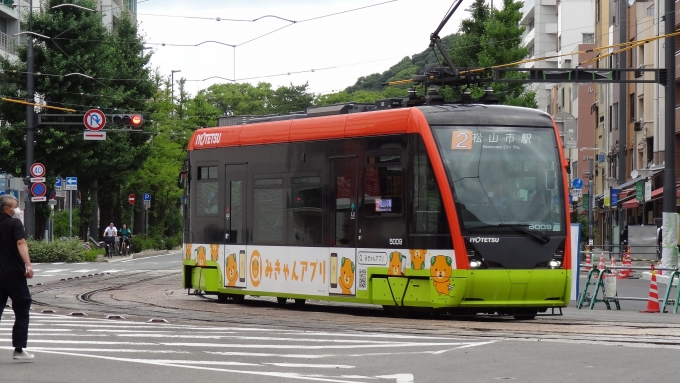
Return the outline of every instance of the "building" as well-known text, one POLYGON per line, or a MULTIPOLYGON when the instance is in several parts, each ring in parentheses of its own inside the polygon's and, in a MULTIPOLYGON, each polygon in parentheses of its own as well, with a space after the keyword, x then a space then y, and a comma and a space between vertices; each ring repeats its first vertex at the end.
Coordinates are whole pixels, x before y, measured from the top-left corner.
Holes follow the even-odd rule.
POLYGON ((23 0, 0 0, 0 55, 11 60, 17 59, 15 46, 16 48, 17 39, 14 35, 20 31, 20 22, 22 15, 28 11, 29 5, 27 1, 23 0))
MULTIPOLYGON (((558 19, 556 10, 557 0, 525 0, 522 10, 522 17, 519 23, 526 28, 522 40, 522 46, 529 50, 528 58, 533 58, 549 56, 555 56, 557 53, 558 41, 557 37, 558 27, 558 19)), ((540 110, 547 111, 550 98, 550 93, 552 88, 552 84, 538 84, 533 86, 536 93, 537 103, 540 110)), ((528 68, 538 67, 545 68, 558 68, 558 58, 552 58, 546 60, 524 64, 521 66, 528 68)))
POLYGON ((116 25, 117 21, 123 14, 127 13, 136 22, 137 0, 97 0, 96 9, 102 13, 102 20, 106 26, 110 28, 114 31, 116 30, 116 25))

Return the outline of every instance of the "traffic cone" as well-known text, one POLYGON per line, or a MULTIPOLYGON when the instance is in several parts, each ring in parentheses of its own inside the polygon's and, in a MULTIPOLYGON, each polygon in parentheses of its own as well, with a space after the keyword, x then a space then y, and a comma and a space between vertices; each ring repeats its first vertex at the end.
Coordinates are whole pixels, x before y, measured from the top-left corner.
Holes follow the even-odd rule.
POLYGON ((656 277, 656 273, 652 264, 651 271, 652 275, 651 280, 649 296, 648 300, 647 309, 639 312, 644 313, 660 313, 660 307, 658 297, 657 282, 656 277))
POLYGON ((604 257, 601 253, 600 260, 598 266, 598 270, 602 271, 606 269, 604 262, 604 257))
POLYGON ((585 271, 588 272, 591 270, 592 266, 592 264, 590 252, 589 252, 587 253, 586 254, 586 262, 585 271))

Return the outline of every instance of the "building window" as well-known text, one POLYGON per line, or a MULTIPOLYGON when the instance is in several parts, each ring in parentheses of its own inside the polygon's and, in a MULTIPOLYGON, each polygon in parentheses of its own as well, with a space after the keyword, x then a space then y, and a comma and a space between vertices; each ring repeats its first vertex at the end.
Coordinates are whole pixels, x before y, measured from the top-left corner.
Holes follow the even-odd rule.
POLYGON ((612 125, 612 129, 618 130, 619 122, 619 110, 618 103, 614 103, 613 105, 611 125, 612 125))
POLYGON ((594 44, 595 42, 594 33, 583 33, 582 36, 582 42, 585 44, 594 44))
POLYGON ((635 103, 636 105, 635 94, 633 93, 632 92, 629 96, 629 101, 630 117, 630 121, 633 122, 635 121, 635 103))
POLYGON ((596 0, 595 5, 595 20, 596 22, 600 22, 601 6, 601 0, 596 0))
POLYGON ((654 4, 653 4, 647 8, 646 12, 647 16, 654 16, 655 10, 654 4))
POLYGON ((3 18, 0 18, 0 32, 6 34, 7 34, 7 20, 3 18))
POLYGON ((557 45, 557 51, 561 51, 561 36, 558 36, 557 45))

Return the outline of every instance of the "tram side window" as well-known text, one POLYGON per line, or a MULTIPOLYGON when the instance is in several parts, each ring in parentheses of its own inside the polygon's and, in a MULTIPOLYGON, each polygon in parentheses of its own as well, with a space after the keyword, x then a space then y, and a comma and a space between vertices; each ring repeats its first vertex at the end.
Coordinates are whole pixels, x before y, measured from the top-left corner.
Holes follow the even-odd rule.
POLYGON ((306 188, 291 188, 291 199, 288 208, 288 239, 287 243, 290 245, 298 245, 309 246, 322 244, 322 187, 308 187, 306 188))
POLYGON ((388 156, 377 156, 375 157, 369 157, 368 163, 364 173, 364 215, 367 217, 375 217, 400 215, 402 212, 403 180, 403 171, 400 165, 392 166, 370 166, 387 162, 399 162, 399 156, 389 156, 389 161, 385 159, 388 156))
POLYGON ((430 161, 426 153, 416 153, 413 159, 413 197, 412 234, 449 234, 448 224, 438 186, 430 161))
POLYGON ((195 198, 196 204, 195 210, 197 216, 213 216, 218 214, 219 194, 219 189, 217 179, 218 177, 217 166, 198 166, 197 171, 196 194, 195 198))
MULTIPOLYGON (((285 243, 285 235, 286 217, 285 215, 287 190, 283 188, 257 188, 254 190, 253 201, 254 208, 253 213, 253 243, 277 243, 281 244, 285 243)), ((256 179, 256 188, 258 183, 256 179)))

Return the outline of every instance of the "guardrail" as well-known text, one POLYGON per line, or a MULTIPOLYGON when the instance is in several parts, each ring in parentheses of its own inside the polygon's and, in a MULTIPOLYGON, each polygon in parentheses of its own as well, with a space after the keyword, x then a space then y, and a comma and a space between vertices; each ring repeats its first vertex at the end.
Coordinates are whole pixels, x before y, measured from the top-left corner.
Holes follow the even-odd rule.
MULTIPOLYGON (((673 281, 676 277, 680 281, 680 268, 655 268, 653 265, 649 266, 634 266, 630 265, 618 266, 605 266, 602 270, 595 267, 589 271, 584 289, 578 298, 577 308, 581 309, 587 302, 591 311, 597 303, 604 303, 609 311, 611 308, 609 304, 613 302, 616 306, 617 310, 621 310, 619 301, 623 300, 640 301, 648 301, 650 297, 628 297, 618 296, 617 292, 607 295, 603 275, 611 276, 614 281, 617 274, 611 271, 619 270, 668 271, 672 272, 670 275, 664 298, 660 300, 660 313, 666 313, 666 307, 672 305, 674 314, 677 314, 678 309, 680 302, 680 287, 676 289, 676 294, 675 299, 669 299, 671 290, 673 287, 673 281), (591 297, 588 292, 589 286, 595 286, 594 294, 591 297), (590 282, 594 273, 598 274, 596 282, 590 282), (602 294, 600 299, 600 293, 602 294)), ((581 263, 580 267, 586 267, 587 265, 581 263)))
POLYGON ((4 50, 9 53, 11 54, 15 54, 16 50, 15 45, 16 47, 16 40, 15 38, 4 33, 0 32, 0 49, 4 50))

